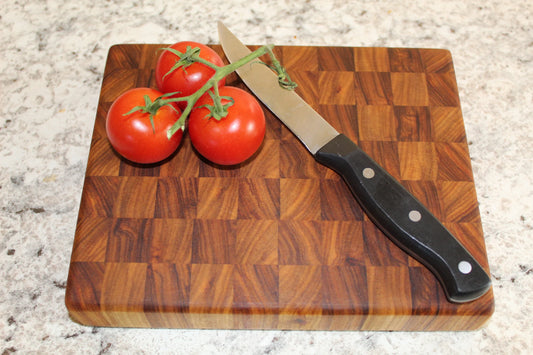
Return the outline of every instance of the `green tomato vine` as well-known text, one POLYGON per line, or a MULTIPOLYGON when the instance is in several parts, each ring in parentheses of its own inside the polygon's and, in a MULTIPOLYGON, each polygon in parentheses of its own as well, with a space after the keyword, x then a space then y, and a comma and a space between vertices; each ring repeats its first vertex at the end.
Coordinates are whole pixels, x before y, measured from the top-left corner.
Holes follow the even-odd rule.
POLYGON ((189 96, 181 97, 170 97, 177 93, 168 93, 159 97, 152 102, 148 97, 145 97, 145 105, 135 107, 125 115, 138 111, 150 114, 150 121, 154 129, 153 119, 158 110, 163 106, 168 105, 174 108, 170 103, 179 102, 186 102, 187 104, 180 117, 175 123, 167 132, 167 138, 170 139, 179 129, 184 129, 186 120, 188 116, 191 112, 197 100, 208 91, 213 99, 214 104, 206 106, 210 111, 210 117, 219 120, 227 116, 229 107, 233 104, 233 98, 220 97, 217 83, 228 75, 235 71, 242 66, 264 55, 268 54, 272 64, 268 65, 260 60, 259 62, 269 67, 277 73, 280 86, 288 90, 294 90, 297 85, 290 77, 275 56, 272 50, 274 45, 265 45, 247 55, 232 63, 224 66, 218 66, 200 57, 200 49, 196 47, 195 48, 187 47, 187 50, 183 53, 171 48, 164 48, 164 50, 169 50, 180 58, 172 68, 164 76, 168 75, 179 68, 183 68, 184 70, 194 62, 198 62, 208 66, 214 70, 215 74, 197 91, 189 96), (227 104, 222 104, 222 99, 228 100, 227 104), (212 87, 214 91, 209 91, 212 87))

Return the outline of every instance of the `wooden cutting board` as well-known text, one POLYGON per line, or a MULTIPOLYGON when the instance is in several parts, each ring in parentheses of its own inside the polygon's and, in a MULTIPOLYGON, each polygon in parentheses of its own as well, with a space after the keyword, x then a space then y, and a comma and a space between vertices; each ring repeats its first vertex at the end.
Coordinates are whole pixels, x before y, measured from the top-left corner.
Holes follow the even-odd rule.
MULTIPOLYGON (((72 320, 90 326, 200 328, 344 330, 470 330, 480 328, 495 310, 492 290, 476 301, 462 305, 448 302, 434 275, 388 240, 367 218, 339 176, 316 162, 296 138, 265 108, 268 129, 261 149, 250 161, 235 167, 218 167, 199 157, 186 137, 175 155, 159 165, 138 166, 121 159, 111 148, 105 134, 105 116, 110 105, 123 91, 140 86, 155 87, 154 69, 160 45, 114 45, 109 52, 102 85, 79 212, 66 293, 66 304, 72 320)), ((451 55, 447 50, 430 49, 322 47, 275 47, 275 52, 299 86, 297 92, 338 130, 356 142, 427 205, 489 272, 479 210, 451 55)), ((234 73, 226 83, 246 88, 234 73)), ((212 46, 225 59, 221 47, 212 46)))

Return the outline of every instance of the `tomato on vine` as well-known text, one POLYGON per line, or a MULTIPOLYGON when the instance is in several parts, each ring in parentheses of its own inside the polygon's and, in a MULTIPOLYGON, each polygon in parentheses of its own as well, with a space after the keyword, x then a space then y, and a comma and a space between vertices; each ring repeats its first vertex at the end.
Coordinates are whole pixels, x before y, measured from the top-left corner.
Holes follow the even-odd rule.
POLYGON ((171 137, 167 139, 167 132, 179 118, 181 114, 175 103, 166 103, 162 104, 156 99, 164 95, 161 92, 150 88, 135 88, 125 92, 116 99, 109 109, 106 119, 106 132, 109 140, 114 149, 123 157, 133 162, 144 164, 160 162, 170 156, 178 147, 182 138, 183 130, 179 130, 171 137))
POLYGON ((244 162, 258 150, 264 138, 266 126, 263 110, 257 100, 249 93, 236 87, 224 86, 218 90, 221 99, 218 105, 213 95, 203 95, 197 102, 195 107, 189 116, 188 131, 193 145, 198 152, 207 159, 214 163, 222 165, 232 165, 244 162), (219 104, 227 110, 224 117, 211 117, 214 113, 209 110, 220 109, 219 104))
POLYGON ((118 153, 128 160, 142 164, 159 162, 170 156, 177 148, 184 133, 186 121, 189 117, 188 131, 193 145, 199 153, 212 162, 222 165, 233 165, 241 163, 250 158, 260 147, 265 135, 265 119, 263 111, 257 100, 249 93, 241 89, 225 86, 225 77, 243 65, 266 54, 271 57, 273 70, 277 73, 280 86, 288 90, 293 90, 296 85, 290 78, 272 52, 273 45, 266 45, 230 64, 224 66, 220 56, 210 48, 198 42, 179 42, 164 50, 158 59, 155 72, 156 82, 160 90, 148 88, 138 88, 127 91, 112 104, 107 115, 106 130, 110 143, 118 153))
MULTIPOLYGON (((214 50, 207 46, 200 43, 189 41, 182 41, 174 44, 162 52, 158 59, 155 70, 155 77, 157 86, 159 90, 165 93, 177 93, 172 97, 185 97, 193 94, 201 88, 216 72, 216 68, 224 65, 222 59, 214 50), (204 60, 208 63, 203 63, 193 59, 194 56, 198 56, 200 60, 204 60), (216 65, 215 67, 208 65, 210 64, 216 65)), ((218 81, 218 87, 225 85, 225 77, 218 81)), ((186 103, 180 102, 178 104, 182 110, 186 103)))

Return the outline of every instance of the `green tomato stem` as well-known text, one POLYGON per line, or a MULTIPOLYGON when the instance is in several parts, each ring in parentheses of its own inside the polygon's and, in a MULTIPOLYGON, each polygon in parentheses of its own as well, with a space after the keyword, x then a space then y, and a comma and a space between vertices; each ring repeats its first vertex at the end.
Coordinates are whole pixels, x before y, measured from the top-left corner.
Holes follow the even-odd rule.
MULTIPOLYGON (((187 105, 180 117, 167 132, 167 137, 169 138, 179 130, 184 128, 186 119, 192 110, 197 100, 206 92, 211 88, 215 87, 216 93, 218 90, 218 82, 242 66, 257 58, 258 58, 268 53, 272 53, 273 45, 265 45, 236 61, 225 66, 221 67, 204 63, 215 69, 215 74, 196 92, 186 97, 164 99, 165 104, 171 102, 186 101, 187 105)), ((199 62, 204 62, 203 58, 199 58, 199 62)))
POLYGON ((153 119, 158 110, 163 106, 167 105, 176 110, 172 103, 184 101, 188 103, 178 119, 167 132, 167 138, 169 139, 180 129, 184 129, 186 120, 198 99, 210 89, 213 88, 214 94, 211 94, 214 104, 212 105, 206 105, 210 110, 211 114, 207 116, 219 120, 226 116, 229 108, 233 103, 232 97, 223 97, 231 102, 224 105, 222 103, 222 97, 220 97, 218 87, 218 82, 242 66, 266 54, 270 55, 272 62, 271 68, 278 74, 278 80, 281 87, 292 91, 296 86, 280 63, 276 58, 272 50, 275 45, 265 45, 236 61, 225 66, 218 66, 200 57, 198 48, 187 47, 187 51, 182 53, 171 48, 165 49, 172 52, 181 58, 171 70, 166 75, 180 67, 185 68, 195 62, 199 62, 213 69, 215 72, 211 78, 198 90, 194 93, 185 97, 171 97, 179 92, 167 93, 157 98, 152 102, 146 95, 145 100, 145 106, 137 106, 125 115, 138 111, 150 114, 150 121, 155 134, 153 119))

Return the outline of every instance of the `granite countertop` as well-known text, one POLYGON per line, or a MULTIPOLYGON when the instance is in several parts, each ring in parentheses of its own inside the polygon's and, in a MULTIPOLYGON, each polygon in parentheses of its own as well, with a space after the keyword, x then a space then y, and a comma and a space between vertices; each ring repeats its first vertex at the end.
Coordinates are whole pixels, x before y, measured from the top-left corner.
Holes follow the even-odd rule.
POLYGON ((0 283, 0 350, 2 354, 29 353, 101 354, 106 353, 258 353, 292 354, 297 353, 432 353, 439 354, 462 353, 530 353, 533 349, 531 316, 533 309, 530 293, 533 288, 533 180, 532 176, 533 136, 529 121, 533 115, 533 90, 530 82, 533 75, 533 6, 530 0, 496 1, 434 1, 416 0, 408 2, 328 1, 265 1, 231 0, 214 3, 202 0, 183 5, 177 1, 39 1, 19 0, 0 3, 0 206, 0 283), (473 332, 329 332, 115 329, 84 327, 70 320, 64 304, 65 286, 91 136, 106 56, 110 46, 119 43, 170 43, 182 40, 217 43, 216 20, 222 20, 248 44, 369 46, 447 48, 453 56, 494 287, 496 311, 484 328, 473 332))

